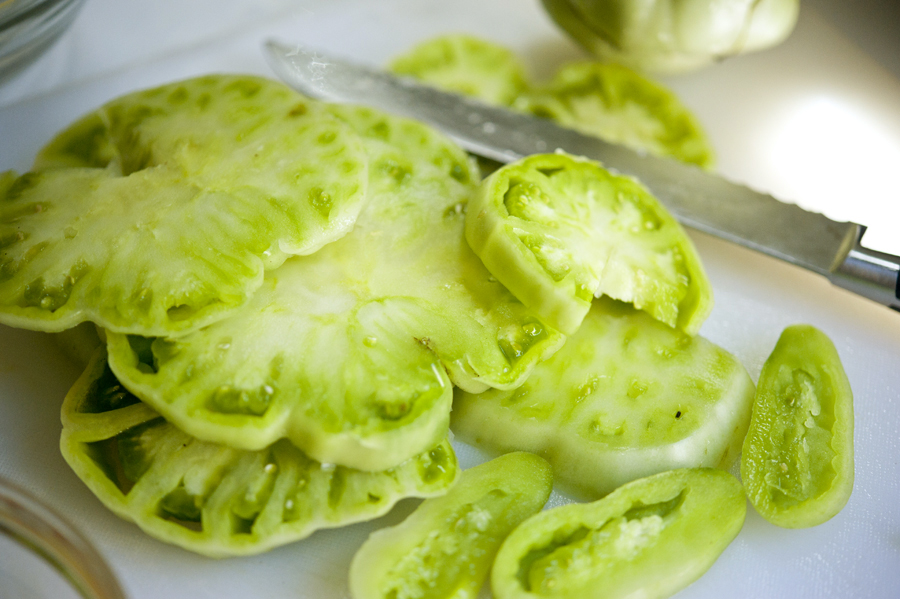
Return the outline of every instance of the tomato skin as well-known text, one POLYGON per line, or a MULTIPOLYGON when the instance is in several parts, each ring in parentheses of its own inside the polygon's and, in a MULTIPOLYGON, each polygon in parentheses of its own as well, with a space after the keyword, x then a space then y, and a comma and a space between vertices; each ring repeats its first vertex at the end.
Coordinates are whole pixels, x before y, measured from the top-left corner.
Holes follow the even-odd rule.
POLYGON ((542 512, 526 521, 506 539, 496 557, 491 577, 492 591, 497 599, 571 598, 586 599, 611 599, 635 597, 650 599, 667 597, 692 583, 710 567, 742 528, 746 513, 746 499, 740 484, 732 475, 718 469, 678 469, 643 478, 623 486, 599 501, 585 504, 570 504, 542 512))
POLYGON ((854 428, 853 397, 849 382, 834 344, 824 333, 809 325, 794 325, 785 329, 760 374, 749 432, 744 442, 741 463, 741 476, 750 499, 757 511, 768 521, 784 528, 804 528, 818 525, 835 516, 844 506, 851 495, 854 478, 853 432, 854 428))

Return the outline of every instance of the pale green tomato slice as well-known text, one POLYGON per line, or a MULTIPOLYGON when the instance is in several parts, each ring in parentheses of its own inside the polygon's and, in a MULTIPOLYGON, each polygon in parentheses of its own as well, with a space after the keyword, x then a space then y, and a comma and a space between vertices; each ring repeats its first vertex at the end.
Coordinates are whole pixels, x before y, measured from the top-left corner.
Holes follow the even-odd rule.
POLYGON ((605 140, 657 155, 670 157, 706 168, 711 168, 715 162, 713 149, 699 121, 673 92, 627 68, 617 65, 592 62, 568 64, 558 71, 553 80, 543 87, 523 93, 512 105, 517 109, 556 121, 562 125, 605 140))
POLYGON ((491 586, 495 599, 577 598, 582 599, 663 599, 686 587, 707 571, 742 528, 746 512, 746 498, 739 482, 731 474, 715 469, 680 469, 633 481, 595 503, 564 505, 535 515, 510 534, 499 550, 491 574, 491 586))
POLYGON ((220 75, 179 82, 115 99, 60 133, 38 156, 35 171, 23 175, 7 187, 0 203, 0 323, 45 331, 61 331, 88 319, 111 331, 148 335, 178 335, 219 320, 244 303, 261 284, 264 269, 280 265, 288 255, 310 253, 350 231, 366 197, 367 157, 358 135, 322 105, 300 96, 278 83, 255 77, 220 75))
POLYGON ((246 307, 227 319, 184 337, 151 339, 110 334, 110 365, 126 386, 175 424, 196 437, 245 449, 260 449, 285 436, 316 460, 369 470, 386 469, 433 446, 446 434, 452 397, 451 382, 474 391, 519 385, 534 366, 563 343, 563 335, 544 325, 490 275, 463 239, 465 203, 474 186, 467 156, 445 138, 422 125, 366 109, 334 107, 334 111, 364 134, 370 157, 370 198, 352 233, 310 256, 293 258, 271 273, 246 307))
POLYGON ((700 336, 691 337, 668 327, 625 304, 606 299, 597 300, 582 325, 556 354, 536 367, 526 382, 514 391, 489 390, 479 395, 456 392, 450 427, 458 437, 490 452, 529 451, 545 457, 553 467, 555 480, 569 491, 586 498, 602 497, 624 483, 663 471, 686 467, 729 467, 738 456, 749 424, 755 388, 749 374, 733 355, 700 336))
POLYGON ((830 339, 821 331, 809 325, 793 325, 784 330, 761 372, 749 432, 744 442, 741 463, 741 476, 749 497, 757 511, 770 522, 786 528, 803 528, 821 524, 839 513, 851 496, 854 479, 854 451, 853 442, 854 420, 852 390, 836 349, 830 339))
POLYGON ((695 335, 712 308, 712 290, 692 242, 678 223, 646 189, 633 179, 608 172, 598 163, 560 153, 531 156, 503 167, 486 179, 473 197, 466 217, 466 239, 491 273, 521 301, 538 312, 552 326, 568 334, 574 333, 587 313, 593 297, 604 295, 633 304, 666 324, 695 335))
POLYGON ((549 465, 536 455, 514 452, 464 471, 455 486, 445 495, 425 500, 402 524, 374 532, 354 556, 349 573, 350 589, 353 599, 475 599, 479 594, 500 544, 513 529, 544 506, 553 488, 549 465))
POLYGON ((490 104, 508 105, 528 87, 525 71, 517 56, 509 50, 490 41, 464 34, 451 34, 434 38, 421 43, 391 62, 389 69, 398 74, 412 77, 438 88, 475 97, 490 104))
POLYGON ((382 516, 399 500, 406 497, 429 497, 443 494, 456 480, 458 469, 453 449, 447 440, 384 472, 367 472, 315 462, 285 440, 259 451, 245 451, 197 440, 174 427, 121 386, 106 365, 105 351, 101 348, 67 396, 62 409, 63 430, 61 444, 63 455, 74 471, 108 508, 156 538, 208 556, 220 557, 259 553, 306 537, 320 529, 337 527, 382 516))

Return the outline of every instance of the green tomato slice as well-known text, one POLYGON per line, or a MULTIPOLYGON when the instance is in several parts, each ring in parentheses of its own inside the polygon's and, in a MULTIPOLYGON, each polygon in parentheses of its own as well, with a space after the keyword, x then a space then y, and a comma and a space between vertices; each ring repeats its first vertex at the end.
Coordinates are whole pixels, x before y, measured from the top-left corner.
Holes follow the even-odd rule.
POLYGON ((491 576, 492 592, 497 599, 539 598, 620 599, 628 598, 663 599, 686 587, 706 572, 742 528, 746 512, 746 498, 739 482, 727 472, 713 469, 682 469, 662 473, 627 484, 601 500, 587 504, 570 504, 542 512, 527 520, 506 539, 496 557, 491 576))
POLYGON ((614 64, 585 62, 569 64, 559 70, 552 81, 543 87, 523 93, 513 105, 516 109, 553 120, 566 127, 641 151, 645 151, 655 155, 670 157, 705 168, 711 168, 715 161, 713 148, 699 121, 673 92, 627 68, 614 64))
POLYGON ((531 156, 501 168, 485 180, 473 198, 466 219, 466 239, 491 273, 521 301, 541 314, 550 325, 568 334, 574 333, 587 313, 593 297, 606 296, 633 304, 666 324, 695 335, 712 308, 712 290, 692 242, 678 223, 646 189, 633 179, 608 172, 597 163, 561 153, 531 156))
POLYGON ((262 283, 264 269, 278 267, 289 255, 310 253, 350 231, 366 197, 367 157, 358 135, 323 105, 300 96, 280 83, 249 76, 217 75, 179 82, 115 99, 60 133, 37 157, 36 170, 18 177, 0 197, 0 323, 55 333, 89 319, 112 331, 153 336, 185 334, 222 318, 244 303, 262 283))
POLYGON ((492 277, 468 247, 463 236, 466 201, 474 186, 467 155, 445 138, 422 125, 368 109, 334 107, 334 111, 364 135, 370 156, 369 200, 352 233, 312 255, 293 258, 269 274, 248 305, 229 318, 191 334, 172 339, 109 334, 110 364, 123 384, 190 435, 243 449, 260 449, 285 436, 316 460, 369 470, 386 469, 435 445, 447 433, 453 383, 473 391, 521 384, 533 366, 562 345, 563 335, 544 325, 492 277))
POLYGON ((543 459, 528 453, 512 453, 464 471, 455 486, 445 495, 425 500, 402 524, 375 532, 361 547, 351 563, 349 579, 352 599, 475 599, 482 587, 500 544, 513 529, 544 506, 552 489, 551 469, 543 459))
POLYGON ((492 452, 527 451, 543 456, 552 464, 556 481, 572 493, 589 498, 601 497, 623 484, 662 471, 686 467, 730 467, 738 455, 749 424, 755 388, 749 374, 733 355, 700 336, 692 337, 668 327, 625 304, 604 298, 596 302, 580 328, 555 355, 536 367, 526 382, 514 391, 489 390, 479 395, 456 393, 450 427, 459 438, 492 452))
POLYGON ((438 88, 475 97, 490 104, 508 105, 528 87, 525 70, 518 58, 513 52, 495 43, 466 34, 451 34, 434 38, 421 43, 391 62, 389 69, 398 74, 412 77, 438 88))
POLYGON ((793 325, 784 330, 761 372, 749 432, 744 442, 741 463, 741 475, 749 497, 757 511, 770 522, 786 528, 800 528, 818 525, 835 516, 844 506, 851 495, 854 478, 854 457, 853 438, 854 420, 852 392, 835 346, 825 334, 810 325, 793 325))
POLYGON ((367 472, 315 462, 285 440, 259 451, 246 451, 200 441, 182 432, 125 389, 108 368, 102 347, 67 396, 62 409, 63 428, 61 446, 64 458, 95 495, 118 516, 134 522, 152 537, 212 557, 254 554, 307 537, 316 530, 337 527, 382 516, 402 497, 432 497, 444 493, 456 480, 458 469, 453 449, 446 440, 395 467, 381 472, 367 472))

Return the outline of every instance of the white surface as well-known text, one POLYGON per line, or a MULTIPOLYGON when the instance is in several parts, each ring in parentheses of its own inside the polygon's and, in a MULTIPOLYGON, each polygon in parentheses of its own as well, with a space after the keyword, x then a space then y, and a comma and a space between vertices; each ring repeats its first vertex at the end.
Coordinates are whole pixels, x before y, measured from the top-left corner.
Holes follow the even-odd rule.
MULTIPOLYGON (((268 35, 303 42, 378 65, 418 40, 445 31, 469 31, 508 45, 522 54, 538 75, 547 75, 560 62, 580 55, 540 13, 536 0, 408 0, 303 2, 228 0, 205 2, 89 0, 76 25, 52 51, 0 92, 0 169, 27 169, 36 150, 57 130, 91 107, 123 92, 213 70, 268 73, 259 46, 268 35)), ((822 328, 836 342, 856 396, 856 486, 847 507, 834 520, 810 530, 788 531, 769 525, 750 509, 743 532, 705 576, 678 596, 686 598, 828 598, 900 596, 900 390, 900 315, 831 286, 816 276, 705 236, 694 236, 716 292, 716 308, 701 333, 739 356, 755 379, 783 327, 804 321, 822 328)), ((796 199, 842 218, 851 218, 890 232, 899 230, 893 207, 899 198, 895 167, 878 161, 900 148, 900 81, 851 44, 812 10, 804 10, 797 31, 787 43, 773 51, 733 60, 700 73, 668 81, 706 124, 719 154, 720 170, 732 177, 796 199)), ((0 473, 35 493, 71 519, 105 553, 131 598, 346 598, 346 570, 354 550, 374 527, 399 520, 414 504, 407 501, 384 520, 326 532, 259 557, 213 561, 158 542, 106 511, 69 470, 58 453, 59 404, 77 374, 44 335, 0 327, 0 473)), ((479 461, 478 453, 460 446, 464 466, 479 461)))
POLYGON ((47 562, 8 537, 0 536, 0 599, 79 599, 79 595, 63 576, 55 570, 47 562))

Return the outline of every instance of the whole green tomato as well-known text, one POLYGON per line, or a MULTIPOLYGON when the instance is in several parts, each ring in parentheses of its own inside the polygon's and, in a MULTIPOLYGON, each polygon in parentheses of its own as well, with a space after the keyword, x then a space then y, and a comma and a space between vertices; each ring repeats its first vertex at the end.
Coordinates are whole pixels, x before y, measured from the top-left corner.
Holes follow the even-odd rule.
POLYGON ((727 57, 771 47, 780 43, 793 31, 799 12, 799 0, 541 0, 551 17, 579 43, 603 60, 617 63, 639 70, 661 74, 671 74, 695 70, 727 57))

